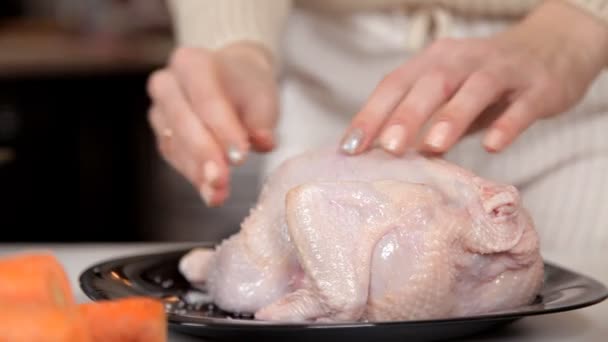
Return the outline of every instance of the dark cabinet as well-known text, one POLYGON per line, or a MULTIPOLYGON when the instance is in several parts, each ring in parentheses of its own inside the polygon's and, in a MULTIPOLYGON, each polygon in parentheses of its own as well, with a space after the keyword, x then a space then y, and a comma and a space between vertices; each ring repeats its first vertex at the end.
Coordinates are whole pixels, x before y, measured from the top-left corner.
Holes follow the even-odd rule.
POLYGON ((145 198, 150 176, 150 166, 157 158, 146 118, 148 102, 145 92, 145 84, 149 70, 86 75, 32 76, 0 79, 0 241, 126 241, 144 239, 139 232, 141 212, 145 209, 141 198, 145 198))

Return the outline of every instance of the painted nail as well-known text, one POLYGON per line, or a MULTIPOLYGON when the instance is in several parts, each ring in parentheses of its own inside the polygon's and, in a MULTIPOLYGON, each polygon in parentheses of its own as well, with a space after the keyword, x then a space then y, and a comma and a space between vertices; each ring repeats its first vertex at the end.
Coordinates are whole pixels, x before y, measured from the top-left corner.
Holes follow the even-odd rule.
POLYGON ((203 184, 200 189, 200 194, 207 206, 211 207, 213 206, 212 202, 214 193, 214 189, 209 185, 207 184, 203 184))
POLYGON ((227 152, 227 156, 229 160, 232 165, 237 165, 241 164, 244 160, 245 156, 244 153, 239 150, 236 146, 232 145, 228 147, 227 152))
POLYGON ((215 162, 211 160, 207 160, 209 161, 206 161, 203 167, 203 172, 206 183, 213 185, 216 183, 219 178, 220 174, 219 168, 215 162))
POLYGON ((390 126, 385 130, 380 139, 380 143, 382 147, 386 150, 391 152, 395 152, 405 143, 406 137, 406 131, 404 126, 396 124, 390 126))
POLYGON ((483 145, 488 149, 493 150, 491 151, 496 151, 500 150, 503 146, 505 142, 505 137, 504 133, 500 130, 496 129, 491 129, 487 134, 484 139, 483 141, 483 145))
POLYGON ((354 154, 357 150, 361 144, 363 140, 363 132, 360 128, 355 128, 350 131, 348 135, 344 138, 341 147, 342 151, 348 154, 354 154))
POLYGON ((443 121, 436 124, 431 130, 428 136, 425 141, 425 144, 435 149, 439 149, 443 148, 451 131, 452 128, 450 123, 446 121, 443 121))

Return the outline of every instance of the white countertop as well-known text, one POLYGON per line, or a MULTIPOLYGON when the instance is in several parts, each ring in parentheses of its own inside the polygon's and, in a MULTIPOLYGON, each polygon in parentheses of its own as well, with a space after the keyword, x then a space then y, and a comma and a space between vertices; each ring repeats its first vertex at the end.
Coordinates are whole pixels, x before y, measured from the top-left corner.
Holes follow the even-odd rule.
MULTIPOLYGON (((467 341, 571 341, 603 342, 608 340, 608 300, 599 304, 583 309, 567 312, 526 318, 496 332, 469 339, 467 341)), ((78 300, 82 302, 89 301, 78 285, 78 277, 83 270, 93 264, 107 259, 125 255, 135 254, 184 247, 188 244, 94 244, 48 245, 0 244, 0 255, 26 250, 52 250, 65 266, 73 285, 78 300)), ((563 253, 544 253, 545 258, 558 264, 589 276, 608 284, 608 251, 601 253, 589 253, 585 255, 579 255, 563 253)), ((201 340, 172 332, 169 339, 172 342, 188 342, 201 340)))

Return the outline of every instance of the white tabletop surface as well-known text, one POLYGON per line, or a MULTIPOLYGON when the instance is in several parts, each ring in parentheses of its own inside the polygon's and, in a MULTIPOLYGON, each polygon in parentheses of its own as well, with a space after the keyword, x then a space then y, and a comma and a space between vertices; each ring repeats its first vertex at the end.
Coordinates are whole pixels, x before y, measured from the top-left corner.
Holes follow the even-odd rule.
MULTIPOLYGON (((473 338, 466 341, 575 341, 598 342, 608 341, 608 300, 599 304, 586 308, 574 311, 526 318, 498 331, 473 338)), ((183 244, 96 244, 52 245, 0 244, 0 255, 27 250, 52 250, 63 263, 71 279, 78 300, 82 302, 89 301, 78 286, 77 278, 84 269, 93 264, 111 258, 126 255, 170 249, 187 246, 183 244)), ((563 253, 543 253, 546 259, 582 273, 608 284, 608 250, 601 253, 588 253, 584 255, 563 253)), ((172 342, 188 342, 201 340, 172 332, 169 339, 172 342)), ((243 336, 243 340, 247 340, 247 336, 243 336)))

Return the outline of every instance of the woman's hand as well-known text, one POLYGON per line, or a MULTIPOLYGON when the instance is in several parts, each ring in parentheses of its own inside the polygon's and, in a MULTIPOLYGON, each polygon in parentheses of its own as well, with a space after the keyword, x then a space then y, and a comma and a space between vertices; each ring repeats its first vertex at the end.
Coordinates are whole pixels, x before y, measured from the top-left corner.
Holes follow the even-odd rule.
POLYGON ((502 108, 497 117, 491 124, 482 142, 487 151, 501 151, 537 119, 548 117, 567 110, 582 98, 586 90, 608 61, 608 26, 566 3, 548 0, 524 20, 507 31, 492 37, 483 39, 441 39, 385 77, 353 120, 341 146, 345 153, 356 154, 365 150, 378 140, 382 148, 399 156, 410 146, 416 146, 425 151, 437 153, 444 153, 462 137, 481 114, 491 109, 502 108), (426 126, 431 127, 425 135, 421 133, 426 126))
POLYGON ((149 113, 149 120, 156 136, 159 149, 164 158, 199 190, 208 206, 217 206, 224 202, 229 192, 229 166, 242 164, 251 148, 261 152, 271 150, 275 144, 273 133, 277 117, 277 91, 272 65, 264 49, 249 43, 236 43, 217 51, 210 51, 199 48, 180 48, 175 51, 167 67, 154 73, 148 81, 148 91, 152 99, 152 106, 149 113))

